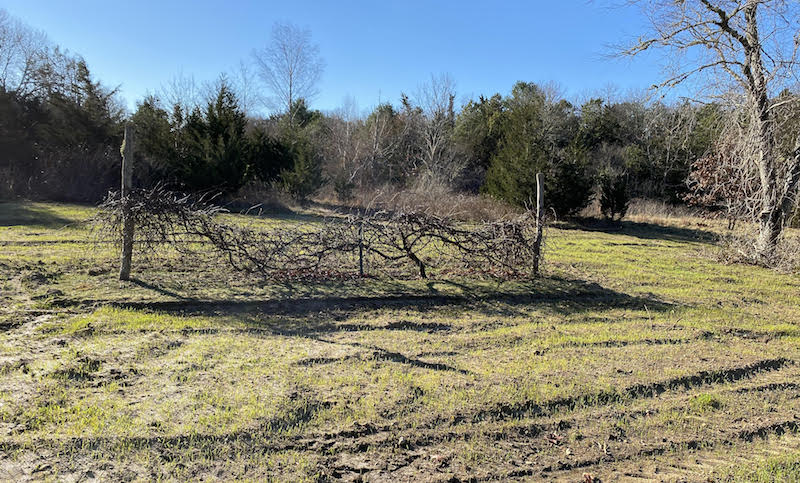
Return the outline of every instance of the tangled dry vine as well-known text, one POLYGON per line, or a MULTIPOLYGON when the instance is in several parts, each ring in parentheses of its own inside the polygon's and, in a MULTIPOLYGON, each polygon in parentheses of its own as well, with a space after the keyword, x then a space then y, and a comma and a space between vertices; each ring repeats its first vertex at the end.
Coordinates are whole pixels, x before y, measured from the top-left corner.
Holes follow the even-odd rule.
POLYGON ((430 268, 439 269, 442 275, 452 274, 504 278, 533 277, 539 250, 536 244, 536 218, 530 212, 507 220, 469 224, 419 211, 363 213, 325 218, 318 222, 287 224, 266 229, 226 222, 220 219, 225 210, 213 204, 213 196, 188 195, 156 187, 151 189, 132 190, 125 200, 116 192, 110 192, 91 222, 97 239, 118 242, 121 238, 123 210, 126 205, 136 225, 137 245, 151 252, 166 245, 184 253, 210 249, 234 269, 272 279, 329 278, 352 275, 367 262, 370 269, 394 276, 406 273, 411 265, 422 279, 428 277, 430 268))

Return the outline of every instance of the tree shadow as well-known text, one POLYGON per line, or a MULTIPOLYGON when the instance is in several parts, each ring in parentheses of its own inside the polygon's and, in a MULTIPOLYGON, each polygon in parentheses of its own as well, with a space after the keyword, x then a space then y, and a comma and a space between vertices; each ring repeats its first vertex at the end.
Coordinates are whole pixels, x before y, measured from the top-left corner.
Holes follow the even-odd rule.
MULTIPOLYGON (((139 281, 133 283, 179 300, 145 301, 120 301, 104 302, 108 305, 135 310, 148 310, 186 315, 231 314, 247 314, 260 317, 271 316, 320 320, 315 329, 305 323, 305 328, 297 327, 290 332, 329 331, 331 326, 336 326, 336 315, 357 313, 382 309, 409 310, 422 313, 446 307, 480 313, 488 316, 509 315, 526 316, 525 308, 544 308, 560 314, 572 314, 578 312, 625 308, 665 312, 674 306, 653 296, 635 296, 604 287, 596 283, 559 277, 545 277, 513 285, 503 292, 502 287, 490 288, 472 288, 454 281, 436 282, 462 287, 463 295, 442 294, 433 286, 429 287, 429 293, 412 294, 305 297, 263 298, 243 300, 217 299, 192 299, 148 283, 139 281)), ((103 302, 92 300, 60 300, 61 305, 95 305, 103 302)), ((283 329, 274 328, 286 334, 285 319, 275 325, 284 325, 283 329)), ((342 329, 361 330, 341 323, 342 329)), ((402 323, 395 328, 403 329, 402 323)))
MULTIPOLYGON (((370 359, 381 361, 388 361, 408 365, 419 368, 431 370, 453 372, 465 375, 471 374, 470 371, 441 363, 434 363, 408 357, 398 352, 390 351, 375 345, 356 342, 331 341, 320 337, 310 337, 314 340, 325 343, 339 345, 345 345, 356 348, 362 349, 366 349, 371 352, 369 356, 370 359)), ((346 360, 353 359, 353 356, 345 356, 339 359, 331 358, 323 360, 319 358, 311 362, 306 360, 298 362, 298 365, 314 365, 314 363, 327 363, 336 362, 340 360, 346 360)))
POLYGON ((690 242, 711 243, 715 242, 719 239, 719 235, 711 231, 691 228, 668 226, 650 223, 624 221, 622 232, 623 234, 643 239, 665 240, 679 242, 690 242))
POLYGON ((45 228, 61 228, 76 222, 71 219, 65 218, 53 212, 53 210, 43 207, 35 206, 30 203, 22 203, 0 202, 0 226, 31 226, 45 228))
POLYGON ((626 221, 610 223, 591 219, 587 219, 558 225, 559 229, 568 230, 589 231, 625 235, 648 240, 662 240, 678 242, 688 242, 713 243, 719 239, 719 235, 713 231, 691 228, 662 225, 653 223, 626 221))
POLYGON ((181 295, 173 291, 167 289, 142 280, 135 278, 131 278, 130 282, 140 287, 151 290, 160 294, 178 299, 184 301, 194 301, 195 299, 181 295))

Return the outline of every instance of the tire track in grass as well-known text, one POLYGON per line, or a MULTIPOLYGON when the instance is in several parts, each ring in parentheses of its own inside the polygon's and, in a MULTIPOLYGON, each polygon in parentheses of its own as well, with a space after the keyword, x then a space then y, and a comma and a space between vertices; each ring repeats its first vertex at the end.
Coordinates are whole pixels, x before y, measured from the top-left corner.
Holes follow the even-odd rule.
MULTIPOLYGON (((752 377, 762 372, 776 370, 794 363, 785 357, 758 361, 739 367, 703 371, 658 382, 636 384, 615 392, 610 391, 556 399, 545 403, 526 402, 515 405, 503 404, 468 415, 459 415, 451 419, 435 419, 416 428, 398 426, 394 424, 379 426, 367 424, 336 432, 288 437, 269 435, 273 428, 281 426, 277 421, 255 428, 234 433, 208 435, 204 434, 123 438, 81 437, 66 439, 41 439, 28 443, 33 447, 53 447, 68 453, 78 453, 87 449, 95 449, 120 447, 158 450, 170 448, 205 447, 209 445, 235 446, 240 444, 263 451, 311 451, 319 453, 334 451, 340 454, 347 452, 362 453, 371 449, 398 445, 398 435, 405 431, 417 433, 418 437, 408 440, 405 446, 420 449, 444 442, 473 437, 469 433, 441 432, 442 426, 489 421, 500 421, 517 418, 549 416, 565 410, 573 410, 580 407, 594 407, 627 400, 657 396, 667 391, 693 388, 704 385, 728 383, 752 377)), ((792 419, 738 432, 734 438, 744 441, 800 430, 800 422, 792 419)), ((695 449, 708 445, 706 441, 690 440, 658 446, 627 455, 622 460, 659 455, 682 448, 695 449)), ((550 472, 571 470, 601 464, 606 461, 607 456, 570 463, 565 463, 556 468, 549 468, 550 472)), ((533 424, 519 430, 521 437, 531 438, 551 429, 560 423, 533 424)), ((25 448, 29 445, 7 441, 0 443, 0 452, 8 454, 25 448)), ((531 470, 529 476, 542 473, 543 469, 531 470)), ((514 473, 507 477, 522 477, 527 475, 514 473)))
MULTIPOLYGON (((741 367, 704 371, 659 382, 630 386, 618 392, 610 392, 556 399, 545 403, 525 403, 504 411, 507 405, 480 411, 470 416, 462 414, 449 419, 435 419, 416 428, 417 437, 406 440, 410 446, 422 447, 458 439, 469 439, 471 435, 448 432, 436 434, 445 425, 455 426, 463 424, 473 424, 486 421, 502 421, 527 417, 545 417, 554 415, 565 410, 574 410, 578 408, 592 408, 639 398, 654 397, 670 390, 690 389, 710 384, 722 384, 744 380, 765 372, 777 370, 790 365, 793 361, 783 358, 757 361, 741 367)), ((566 418, 555 422, 527 425, 523 428, 517 430, 524 437, 530 438, 541 434, 570 427, 574 422, 566 418)), ((391 426, 388 431, 373 426, 371 431, 360 434, 358 438, 377 435, 383 433, 391 433, 387 437, 377 438, 366 445, 370 447, 376 447, 394 444, 402 428, 391 426)), ((356 448, 360 451, 365 450, 365 443, 361 442, 354 445, 341 442, 336 448, 340 451, 356 448)), ((509 428, 505 428, 502 432, 507 433, 509 428)), ((656 410, 647 414, 656 414, 656 410)), ((634 411, 638 416, 641 411, 634 411)), ((341 435, 335 439, 342 439, 341 435)))
MULTIPOLYGON (((712 440, 703 440, 693 439, 668 443, 637 451, 624 455, 616 455, 612 458, 606 456, 585 459, 571 463, 564 462, 541 469, 528 468, 519 470, 510 473, 504 476, 510 478, 538 475, 550 477, 565 477, 571 472, 577 470, 581 471, 594 467, 611 463, 618 464, 672 454, 684 453, 705 450, 711 450, 733 446, 738 443, 752 444, 757 440, 766 440, 775 436, 779 437, 800 432, 800 420, 794 417, 751 428, 732 432, 728 437, 723 437, 712 440), (566 475, 557 475, 565 471, 566 475)), ((671 467, 660 468, 659 474, 663 477, 666 472, 686 470, 675 465, 671 467)), ((575 479, 579 476, 576 472, 575 479)))
POLYGON ((686 389, 711 384, 718 384, 732 382, 751 377, 761 372, 779 369, 795 362, 785 358, 760 360, 748 365, 726 369, 706 370, 657 382, 636 384, 617 391, 603 391, 587 394, 559 398, 543 403, 528 401, 515 404, 501 403, 492 408, 481 410, 471 416, 472 421, 517 419, 524 416, 529 417, 547 416, 563 410, 572 410, 578 407, 599 406, 631 399, 655 397, 669 390, 686 389))
MULTIPOLYGON (((569 481, 583 481, 583 471, 595 467, 594 476, 604 476, 601 471, 611 464, 618 464, 672 454, 685 454, 702 450, 731 447, 738 443, 748 444, 760 440, 767 440, 775 436, 796 435, 800 432, 800 418, 796 416, 790 419, 783 419, 749 428, 723 431, 723 437, 712 439, 692 439, 680 441, 672 441, 625 454, 604 452, 596 456, 576 461, 563 461, 559 457, 557 462, 544 464, 536 467, 521 468, 501 474, 493 474, 489 476, 476 478, 475 481, 537 477, 548 479, 563 477, 570 474, 569 481)), ((573 426, 582 427, 581 422, 576 420, 562 420, 536 426, 536 431, 527 431, 523 437, 533 437, 543 434, 555 434, 557 430, 568 429, 573 426)), ((540 447, 536 447, 532 453, 520 455, 516 453, 517 459, 541 459, 540 447)), ((666 472, 672 472, 680 470, 679 466, 665 468, 659 465, 658 474, 662 480, 666 472)), ((583 415, 582 420, 606 420, 606 418, 593 415, 583 415)), ((635 470, 622 473, 627 477, 637 476, 635 470)), ((638 410, 627 413, 633 416, 645 415, 638 410)), ((507 427, 505 431, 497 431, 498 436, 501 432, 506 438, 510 435, 507 427)), ((628 449, 634 446, 630 444, 617 449, 628 449)), ((648 417, 656 412, 647 412, 648 417)), ((777 390, 786 389, 780 385, 777 390)), ((484 436, 495 433, 483 433, 484 436)))

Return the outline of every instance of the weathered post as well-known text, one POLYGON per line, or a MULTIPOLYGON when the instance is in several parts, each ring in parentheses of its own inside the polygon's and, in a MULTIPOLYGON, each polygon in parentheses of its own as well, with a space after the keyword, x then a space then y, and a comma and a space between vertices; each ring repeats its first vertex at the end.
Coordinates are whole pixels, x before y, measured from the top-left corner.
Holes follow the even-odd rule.
POLYGON ((121 148, 122 160, 121 195, 123 214, 122 247, 121 262, 119 276, 119 280, 129 280, 130 276, 132 252, 133 248, 134 228, 133 218, 131 217, 130 192, 132 188, 133 170, 134 131, 131 122, 125 125, 124 136, 124 140, 121 148))
POLYGON ((359 274, 360 278, 364 278, 363 254, 363 221, 361 221, 359 225, 358 235, 359 237, 359 274))
POLYGON ((534 275, 538 275, 543 231, 544 203, 544 177, 542 173, 537 173, 536 176, 537 194, 536 213, 536 231, 534 243, 534 252, 533 269, 534 275))

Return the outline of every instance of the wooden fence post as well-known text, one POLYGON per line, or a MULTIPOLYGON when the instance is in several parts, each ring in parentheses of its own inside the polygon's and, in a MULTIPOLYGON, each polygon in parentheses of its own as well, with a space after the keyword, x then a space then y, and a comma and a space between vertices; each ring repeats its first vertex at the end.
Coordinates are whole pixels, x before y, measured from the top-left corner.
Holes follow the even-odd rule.
POLYGON ((133 248, 134 230, 134 222, 130 212, 131 209, 129 196, 132 188, 133 172, 134 132, 132 123, 127 123, 125 127, 123 144, 121 148, 122 160, 122 171, 121 194, 123 213, 122 247, 121 262, 119 276, 120 280, 130 280, 131 261, 133 248))
POLYGON ((359 226, 358 234, 359 238, 359 273, 360 279, 364 277, 363 253, 363 219, 359 226))
POLYGON ((539 271, 540 257, 543 232, 544 202, 544 177, 542 173, 537 173, 536 176, 537 194, 536 213, 536 233, 534 243, 534 252, 533 269, 534 275, 538 275, 539 271))

